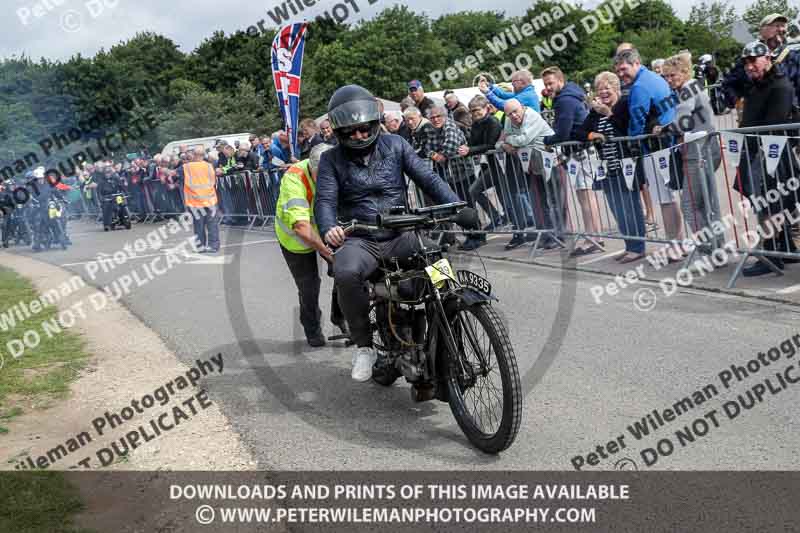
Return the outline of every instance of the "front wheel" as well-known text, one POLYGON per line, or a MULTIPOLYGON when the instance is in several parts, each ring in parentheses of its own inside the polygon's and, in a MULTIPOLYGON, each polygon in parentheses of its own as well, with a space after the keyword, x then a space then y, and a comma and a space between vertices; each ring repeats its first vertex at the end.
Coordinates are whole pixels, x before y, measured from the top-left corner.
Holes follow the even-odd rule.
POLYGON ((508 448, 514 441, 520 425, 522 409, 522 392, 515 355, 505 327, 496 311, 488 304, 482 303, 461 308, 448 318, 458 354, 448 356, 446 378, 450 406, 457 423, 473 445, 487 453, 496 454, 508 448))

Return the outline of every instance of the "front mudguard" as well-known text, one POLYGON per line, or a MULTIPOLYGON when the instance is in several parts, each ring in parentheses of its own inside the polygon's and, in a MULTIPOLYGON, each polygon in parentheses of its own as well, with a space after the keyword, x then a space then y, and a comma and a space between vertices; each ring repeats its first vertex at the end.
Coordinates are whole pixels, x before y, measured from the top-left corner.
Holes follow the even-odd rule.
MULTIPOLYGON (((491 303, 494 298, 483 294, 469 287, 461 287, 447 295, 442 301, 445 313, 448 318, 453 316, 460 310, 475 305, 486 305, 491 303)), ((431 365, 435 372, 436 377, 439 382, 445 378, 446 374, 446 360, 445 356, 446 352, 446 342, 443 337, 445 333, 445 326, 438 317, 430 339, 429 353, 431 358, 431 365)))

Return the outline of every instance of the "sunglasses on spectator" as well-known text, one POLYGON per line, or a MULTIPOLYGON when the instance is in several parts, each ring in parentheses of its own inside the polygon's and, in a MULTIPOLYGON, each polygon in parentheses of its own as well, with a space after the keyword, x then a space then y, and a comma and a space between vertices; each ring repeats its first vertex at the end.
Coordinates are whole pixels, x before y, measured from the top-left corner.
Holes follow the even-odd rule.
POLYGON ((369 124, 362 124, 364 125, 359 125, 352 127, 342 129, 342 134, 346 136, 350 136, 357 132, 363 134, 369 134, 372 130, 372 126, 369 124))

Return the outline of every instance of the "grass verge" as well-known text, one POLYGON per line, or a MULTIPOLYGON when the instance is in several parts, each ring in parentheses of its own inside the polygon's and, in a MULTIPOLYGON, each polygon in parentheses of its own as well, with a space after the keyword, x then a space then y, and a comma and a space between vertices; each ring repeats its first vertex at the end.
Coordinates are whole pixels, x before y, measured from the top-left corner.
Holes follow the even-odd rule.
MULTIPOLYGON (((83 338, 66 328, 50 338, 42 329, 42 322, 57 316, 57 308, 50 306, 30 318, 11 327, 7 319, 0 328, 0 355, 3 359, 0 371, 0 447, 3 435, 9 431, 3 424, 24 413, 26 406, 46 406, 49 402, 65 397, 69 390, 69 383, 78 377, 88 358, 83 338), (21 339, 26 331, 33 329, 38 333, 41 340, 35 348, 27 348, 19 358, 12 358, 6 344, 13 339, 21 339)), ((0 532, 31 533, 91 533, 73 525, 72 516, 83 508, 77 490, 70 486, 60 472, 0 472, 0 532)), ((19 302, 29 303, 38 297, 38 293, 30 283, 11 270, 0 267, 0 316, 19 302)))
POLYGON ((88 530, 76 527, 73 523, 72 516, 83 508, 77 490, 69 484, 60 472, 31 472, 10 472, 0 473, 0 499, 3 503, 0 507, 0 531, 19 533, 92 533, 88 530))
MULTIPOLYGON (((0 371, 0 437, 9 430, 2 425, 12 418, 23 414, 28 406, 45 406, 54 400, 62 398, 69 392, 69 383, 78 377, 88 358, 84 340, 76 333, 67 329, 51 336, 43 331, 42 322, 57 316, 57 308, 49 305, 37 314, 20 323, 18 317, 14 325, 0 316, 0 355, 3 359, 0 371), (40 337, 40 343, 33 348, 26 347, 24 353, 15 359, 9 352, 7 343, 13 339, 22 339, 27 330, 34 330, 40 337)), ((38 297, 38 293, 30 283, 11 270, 0 267, 0 315, 8 311, 19 302, 29 303, 38 297)))

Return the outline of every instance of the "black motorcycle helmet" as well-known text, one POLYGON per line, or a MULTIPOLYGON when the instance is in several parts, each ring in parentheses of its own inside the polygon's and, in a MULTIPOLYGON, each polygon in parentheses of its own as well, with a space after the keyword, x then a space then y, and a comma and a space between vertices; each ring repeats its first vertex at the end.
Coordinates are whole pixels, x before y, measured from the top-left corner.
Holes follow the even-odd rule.
POLYGON ((365 151, 371 148, 377 139, 380 132, 380 121, 381 115, 376 98, 367 90, 357 85, 347 85, 336 90, 330 100, 328 107, 328 118, 340 144, 347 148, 357 151, 365 151), (361 127, 369 128, 369 137, 364 140, 355 140, 351 138, 352 131, 361 127))

